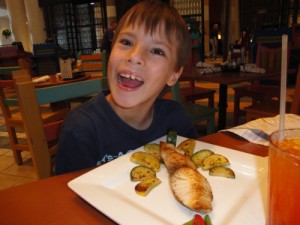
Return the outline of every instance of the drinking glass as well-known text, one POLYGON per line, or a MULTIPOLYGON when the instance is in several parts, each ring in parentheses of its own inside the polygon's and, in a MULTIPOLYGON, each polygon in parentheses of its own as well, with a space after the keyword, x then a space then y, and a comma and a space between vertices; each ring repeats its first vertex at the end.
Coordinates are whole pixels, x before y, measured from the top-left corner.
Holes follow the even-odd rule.
POLYGON ((300 129, 289 129, 283 131, 282 141, 279 141, 280 135, 279 131, 272 133, 270 137, 269 154, 269 182, 267 225, 281 225, 300 224, 300 148, 300 129))

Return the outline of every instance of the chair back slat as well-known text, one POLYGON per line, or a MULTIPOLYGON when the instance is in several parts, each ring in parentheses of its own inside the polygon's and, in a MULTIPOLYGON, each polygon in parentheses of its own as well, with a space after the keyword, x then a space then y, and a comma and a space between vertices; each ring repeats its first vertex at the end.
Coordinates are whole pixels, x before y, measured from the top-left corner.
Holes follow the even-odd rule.
POLYGON ((96 78, 98 79, 93 79, 77 82, 54 86, 43 88, 37 89, 35 90, 37 98, 38 103, 41 104, 47 104, 53 102, 63 101, 65 100, 79 97, 93 94, 98 92, 103 89, 107 89, 107 83, 106 85, 107 79, 105 78, 96 78))
POLYGON ((50 177, 52 172, 50 171, 51 165, 51 158, 50 153, 48 148, 48 144, 45 135, 39 106, 37 103, 37 97, 36 99, 34 84, 31 82, 25 82, 19 83, 16 80, 16 89, 19 102, 20 111, 21 113, 28 142, 31 147, 31 151, 34 156, 32 159, 33 163, 39 171, 38 177, 41 178, 50 177))
POLYGON ((11 66, 9 67, 0 67, 0 75, 11 75, 12 73, 12 71, 20 70, 20 67, 18 66, 11 66))

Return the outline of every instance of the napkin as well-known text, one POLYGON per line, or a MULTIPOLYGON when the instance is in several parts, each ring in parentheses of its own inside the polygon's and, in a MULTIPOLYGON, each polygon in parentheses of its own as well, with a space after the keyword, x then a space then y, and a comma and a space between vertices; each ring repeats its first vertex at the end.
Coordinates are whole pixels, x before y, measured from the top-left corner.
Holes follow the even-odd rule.
POLYGON ((45 82, 49 80, 50 80, 50 76, 49 75, 45 75, 37 78, 35 78, 31 81, 33 81, 33 83, 40 83, 45 82))
POLYGON ((243 72, 261 73, 263 74, 266 73, 266 69, 258 67, 256 64, 244 64, 246 65, 241 65, 240 67, 240 71, 243 72))
MULTIPOLYGON (((272 117, 262 118, 248 122, 248 123, 238 126, 232 128, 219 131, 220 132, 224 131, 228 131, 236 134, 240 136, 253 143, 259 144, 261 145, 268 146, 269 144, 269 135, 274 132, 274 131, 279 130, 279 114, 278 116, 272 117)), ((285 129, 300 128, 300 117, 299 115, 291 114, 286 114, 285 117, 285 129)))

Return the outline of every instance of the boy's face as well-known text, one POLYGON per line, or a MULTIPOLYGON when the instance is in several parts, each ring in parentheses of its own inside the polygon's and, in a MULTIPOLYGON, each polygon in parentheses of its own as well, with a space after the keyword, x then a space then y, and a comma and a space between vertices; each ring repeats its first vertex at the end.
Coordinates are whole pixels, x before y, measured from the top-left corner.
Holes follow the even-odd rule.
POLYGON ((130 108, 138 106, 145 106, 148 104, 152 104, 165 86, 166 84, 170 86, 175 84, 182 70, 175 72, 176 54, 176 47, 175 43, 170 43, 165 36, 162 25, 161 28, 152 34, 144 32, 144 27, 135 25, 136 26, 126 26, 121 29, 112 50, 108 66, 108 76, 110 88, 114 102, 114 103, 123 108, 130 108))

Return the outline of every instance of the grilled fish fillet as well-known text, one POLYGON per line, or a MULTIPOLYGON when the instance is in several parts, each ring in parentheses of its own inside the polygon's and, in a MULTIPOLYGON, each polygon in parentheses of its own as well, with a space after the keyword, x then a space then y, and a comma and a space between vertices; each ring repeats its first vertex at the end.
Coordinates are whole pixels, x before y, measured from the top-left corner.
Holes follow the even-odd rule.
POLYGON ((202 175, 196 170, 189 167, 183 167, 176 170, 170 177, 170 182, 171 188, 176 199, 181 203, 192 210, 204 213, 212 212, 212 203, 213 197, 211 187, 206 178, 202 175))
POLYGON ((192 161, 190 160, 189 156, 184 155, 176 151, 176 147, 172 144, 165 142, 160 142, 160 144, 161 156, 170 176, 172 174, 178 169, 185 166, 190 167, 194 169, 196 169, 196 167, 192 161))

